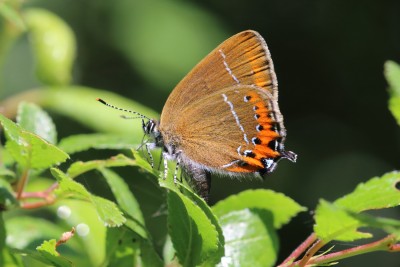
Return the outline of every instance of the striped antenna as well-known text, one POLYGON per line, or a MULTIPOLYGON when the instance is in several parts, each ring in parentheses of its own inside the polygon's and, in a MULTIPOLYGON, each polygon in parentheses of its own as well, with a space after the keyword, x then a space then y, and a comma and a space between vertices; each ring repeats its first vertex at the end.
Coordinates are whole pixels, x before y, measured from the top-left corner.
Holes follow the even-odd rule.
MULTIPOLYGON (((150 120, 150 118, 144 115, 137 112, 126 109, 120 108, 110 104, 106 102, 100 98, 97 98, 96 100, 105 105, 114 109, 119 110, 125 112, 131 113, 136 115, 138 116, 134 118, 139 118, 146 119, 150 120)), ((122 118, 130 118, 128 117, 122 116, 124 117, 122 118)))

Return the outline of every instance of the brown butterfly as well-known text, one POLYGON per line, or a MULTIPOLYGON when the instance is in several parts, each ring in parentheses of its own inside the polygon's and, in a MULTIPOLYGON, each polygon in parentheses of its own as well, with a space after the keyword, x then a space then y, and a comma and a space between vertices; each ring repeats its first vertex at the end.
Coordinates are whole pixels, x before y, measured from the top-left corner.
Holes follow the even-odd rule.
POLYGON ((285 158, 295 162, 297 157, 295 153, 284 150, 284 144, 286 132, 283 122, 283 118, 278 105, 278 84, 272 60, 266 43, 260 34, 254 31, 248 30, 237 34, 223 42, 208 55, 177 85, 168 98, 162 112, 160 122, 152 119, 143 124, 143 129, 154 141, 147 146, 163 148, 164 166, 167 160, 175 160, 194 180, 201 196, 207 200, 210 188, 211 173, 225 174, 232 176, 266 175, 274 171, 280 159, 285 158))

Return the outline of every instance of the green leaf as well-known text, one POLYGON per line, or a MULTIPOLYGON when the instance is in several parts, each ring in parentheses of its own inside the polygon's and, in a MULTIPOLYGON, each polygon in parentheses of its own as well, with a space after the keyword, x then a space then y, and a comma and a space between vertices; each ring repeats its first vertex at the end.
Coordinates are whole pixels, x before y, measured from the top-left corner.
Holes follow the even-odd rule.
POLYGON ((363 238, 369 238, 373 236, 369 233, 364 233, 357 230, 360 227, 364 225, 362 221, 359 220, 350 214, 346 210, 341 207, 323 200, 321 200, 315 212, 315 221, 314 230, 319 238, 326 242, 333 240, 348 241, 352 241, 363 238))
POLYGON ((126 220, 123 215, 114 202, 108 200, 97 196, 91 195, 82 184, 77 183, 58 169, 52 168, 51 172, 56 179, 57 179, 59 183, 59 187, 56 191, 57 194, 72 194, 76 197, 80 198, 85 199, 91 202, 96 210, 99 216, 100 220, 102 220, 106 226, 110 227, 114 227, 122 225, 126 220))
POLYGON ((73 266, 72 262, 69 261, 65 258, 59 255, 59 254, 56 250, 56 241, 57 240, 53 239, 48 241, 44 241, 41 245, 37 247, 37 250, 41 255, 45 259, 50 262, 53 266, 62 267, 66 267, 73 266))
POLYGON ((400 65, 393 61, 390 61, 390 60, 385 62, 384 68, 384 72, 386 79, 387 80, 389 84, 389 88, 392 95, 392 96, 396 97, 400 97, 400 65))
POLYGON ((170 189, 167 196, 168 210, 169 215, 168 217, 169 233, 178 258, 180 262, 184 267, 201 265, 206 266, 213 266, 220 261, 219 252, 219 242, 218 233, 215 227, 208 218, 206 214, 192 201, 181 193, 170 189))
POLYGON ((138 259, 140 251, 139 246, 139 242, 134 234, 125 227, 121 227, 119 228, 110 228, 107 230, 106 247, 105 253, 106 255, 104 266, 138 266, 138 259))
POLYGON ((60 170, 52 167, 51 171, 52 175, 56 178, 59 184, 59 187, 54 191, 58 194, 68 194, 72 193, 76 197, 82 198, 83 199, 90 200, 91 195, 82 184, 76 182, 69 177, 60 170))
POLYGON ((398 124, 400 125, 400 66, 396 63, 392 61, 386 61, 384 67, 384 72, 387 82, 388 80, 389 86, 389 91, 391 96, 389 100, 389 108, 393 115, 396 119, 398 124))
POLYGON ((259 189, 257 190, 247 190, 235 195, 229 197, 221 201, 214 205, 213 210, 217 217, 220 217, 233 211, 236 211, 248 208, 252 208, 268 210, 273 214, 274 226, 278 230, 281 226, 289 222, 291 218, 301 211, 305 211, 306 209, 298 204, 290 198, 280 193, 275 192, 271 190, 259 189))
POLYGON ((400 97, 391 97, 389 100, 389 109, 395 118, 398 125, 400 125, 400 97))
POLYGON ((273 214, 267 210, 259 209, 242 209, 223 214, 220 218, 220 220, 225 238, 225 255, 218 266, 238 266, 265 266, 263 267, 273 266, 276 261, 278 252, 279 244, 276 232, 272 223, 273 221, 273 214))
POLYGON ((76 46, 74 33, 64 21, 56 15, 44 9, 32 8, 25 10, 23 15, 27 26, 28 27, 36 60, 36 71, 39 79, 44 83, 48 85, 65 85, 70 83, 71 79, 72 66, 75 59, 75 54, 76 46))
POLYGON ((126 155, 120 154, 119 155, 109 158, 111 159, 103 160, 96 160, 85 162, 83 162, 79 161, 72 164, 68 170, 67 173, 69 177, 74 178, 84 173, 92 170, 101 168, 106 167, 114 167, 131 166, 135 166, 136 164, 134 160, 125 156, 126 155))
POLYGON ((381 177, 375 177, 364 183, 359 184, 353 192, 338 199, 333 203, 339 207, 343 207, 351 211, 355 212, 359 212, 367 210, 394 207, 400 205, 400 172, 392 172, 386 174, 381 177))
POLYGON ((57 135, 54 123, 49 115, 37 105, 30 103, 20 103, 18 110, 17 121, 20 126, 25 130, 35 134, 39 136, 44 139, 50 143, 55 144, 57 143, 57 135))
POLYGON ((121 111, 115 110, 103 105, 95 100, 99 97, 112 104, 122 108, 130 109, 152 118, 157 118, 159 115, 149 108, 144 106, 137 102, 133 101, 109 91, 102 90, 79 86, 67 86, 63 87, 52 87, 49 89, 42 89, 35 91, 35 95, 40 101, 41 106, 58 113, 71 118, 81 123, 87 127, 91 128, 99 132, 112 133, 124 135, 131 135, 132 139, 131 144, 141 144, 143 136, 143 130, 140 120, 129 120, 119 117, 123 114, 121 111))
POLYGON ((99 169, 106 180, 111 189, 120 208, 125 211, 126 214, 130 216, 132 220, 139 226, 135 228, 135 231, 144 238, 148 237, 146 232, 144 219, 139 204, 136 199, 133 195, 128 186, 122 178, 116 173, 106 168, 99 169))
POLYGON ((65 161, 69 156, 63 151, 34 134, 21 129, 20 127, 7 118, 0 114, 0 120, 5 130, 7 139, 6 148, 15 160, 20 164, 25 167, 40 169, 44 169, 65 161))
POLYGON ((103 198, 96 196, 91 196, 91 200, 95 207, 100 218, 105 224, 108 227, 118 227, 122 225, 126 220, 121 211, 120 211, 115 203, 103 198))
POLYGON ((19 205, 19 204, 15 197, 13 192, 14 192, 9 182, 5 180, 0 178, 0 210, 7 210, 11 208, 13 206, 15 207, 19 205))
POLYGON ((106 262, 102 265, 107 266, 132 266, 155 267, 160 267, 164 266, 162 261, 155 251, 153 246, 149 243, 147 239, 144 239, 134 233, 125 227, 121 227, 119 228, 111 228, 107 230, 106 251, 106 262))
POLYGON ((4 266, 5 261, 5 257, 4 253, 7 253, 5 245, 6 245, 6 239, 7 235, 4 221, 3 216, 4 212, 0 213, 0 266, 4 266))
POLYGON ((133 142, 134 140, 131 135, 113 134, 81 134, 67 137, 61 140, 58 146, 65 151, 70 154, 87 150, 92 148, 99 149, 130 149, 136 146, 133 142))

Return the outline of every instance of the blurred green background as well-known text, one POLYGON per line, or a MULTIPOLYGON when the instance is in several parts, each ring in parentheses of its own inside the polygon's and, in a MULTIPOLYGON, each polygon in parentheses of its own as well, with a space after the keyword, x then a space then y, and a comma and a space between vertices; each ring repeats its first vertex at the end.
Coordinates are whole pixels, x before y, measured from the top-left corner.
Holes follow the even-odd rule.
MULTIPOLYGON (((73 73, 73 84, 110 91, 136 101, 159 113, 170 92, 192 67, 223 40, 240 31, 250 29, 260 32, 267 42, 271 52, 278 78, 280 106, 288 133, 286 148, 298 153, 298 163, 282 161, 276 172, 264 182, 213 178, 211 204, 231 194, 250 188, 269 188, 284 193, 312 210, 321 198, 333 200, 354 189, 357 184, 370 178, 399 168, 399 130, 387 107, 388 94, 383 74, 383 65, 386 60, 400 61, 400 1, 307 1, 303 0, 245 1, 113 0, 83 0, 77 1, 53 0, 49 1, 27 1, 22 8, 42 7, 55 13, 69 24, 77 38, 77 55, 73 73)), ((34 73, 34 58, 26 35, 20 35, 2 60, 0 83, 0 98, 4 99, 41 86, 34 73)), ((87 111, 84 115, 70 102, 66 108, 76 115, 66 116, 62 113, 52 113, 58 129, 59 139, 71 134, 88 133, 100 128, 111 132, 114 125, 98 116, 99 105, 95 100, 85 103, 87 111), (100 127, 92 127, 72 117, 85 117, 89 114, 100 127)), ((304 213, 281 231, 281 258, 287 256, 312 230, 312 214, 304 213)), ((152 215, 159 207, 163 200, 154 188, 133 177, 132 186, 139 199, 147 200, 156 195, 156 201, 142 201, 149 224, 155 227, 164 221, 152 215)), ((386 266, 399 266, 400 258, 398 254, 377 253, 341 262, 341 266, 377 266, 384 261, 386 266)), ((140 121, 120 121, 135 127, 135 140, 141 140, 140 121)), ((75 156, 73 160, 99 157, 90 152, 75 156)), ((389 211, 389 216, 400 218, 399 209, 389 211)), ((77 100, 86 92, 78 90, 72 92, 77 100)), ((101 191, 103 186, 91 183, 91 189, 101 191)), ((119 113, 107 110, 117 121, 119 113)), ((135 106, 123 106, 137 111, 135 106)), ((345 249, 347 244, 337 246, 345 249)), ((126 134, 131 134, 127 125, 126 134)), ((122 170, 128 173, 133 170, 122 170)))

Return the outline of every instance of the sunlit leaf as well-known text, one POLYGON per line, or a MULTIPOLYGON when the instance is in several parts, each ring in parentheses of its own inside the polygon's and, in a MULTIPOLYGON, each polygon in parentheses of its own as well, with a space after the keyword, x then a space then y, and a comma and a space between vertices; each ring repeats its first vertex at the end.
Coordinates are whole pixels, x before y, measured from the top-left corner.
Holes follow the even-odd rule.
POLYGON ((168 217, 169 233, 178 258, 180 262, 183 266, 210 265, 214 265, 220 261, 220 256, 218 243, 219 243, 218 233, 213 225, 204 212, 187 197, 177 191, 169 190, 167 199, 169 216, 168 217))
POLYGON ((267 210, 273 214, 274 226, 277 230, 285 224, 289 222, 291 218, 301 211, 305 211, 306 209, 295 202, 295 201, 281 193, 278 193, 271 190, 259 189, 257 190, 247 190, 235 195, 233 195, 217 203, 213 208, 214 213, 219 217, 234 211, 245 209, 251 209, 253 208, 267 210))
POLYGON ((70 154, 87 150, 92 148, 97 149, 130 149, 139 145, 133 143, 132 135, 110 134, 87 134, 75 135, 67 137, 61 140, 58 146, 65 151, 70 154))
POLYGON ((57 135, 54 123, 49 115, 37 105, 30 103, 20 103, 18 110, 17 121, 20 126, 25 130, 33 133, 39 136, 49 142, 53 144, 57 144, 57 135))
POLYGON ((257 209, 243 209, 226 213, 220 217, 220 220, 225 238, 225 255, 218 266, 222 267, 229 266, 235 267, 246 266, 273 266, 276 261, 278 252, 279 244, 276 231, 273 225, 273 214, 267 210, 257 209))
POLYGON ((54 165, 65 161, 69 156, 57 147, 49 143, 40 137, 34 134, 21 129, 20 127, 7 118, 0 114, 0 120, 5 130, 7 139, 6 148, 14 159, 20 164, 25 167, 41 169, 48 168, 54 165))
POLYGON ((52 264, 53 266, 58 267, 66 267, 73 266, 73 263, 61 256, 59 254, 56 250, 56 239, 52 239, 48 241, 44 241, 41 245, 37 247, 37 250, 43 258, 52 264))
POLYGON ((376 177, 371 179, 364 183, 359 184, 353 192, 342 197, 336 200, 334 204, 340 207, 343 207, 351 211, 358 212, 367 210, 394 207, 400 205, 400 172, 391 172, 386 174, 381 177, 376 177))
POLYGON ((131 166, 135 166, 136 164, 135 160, 132 159, 125 156, 121 154, 118 155, 110 158, 111 159, 103 160, 96 160, 84 162, 79 161, 72 164, 71 165, 67 172, 68 176, 72 178, 74 178, 86 172, 96 169, 107 167, 114 167, 131 166))

